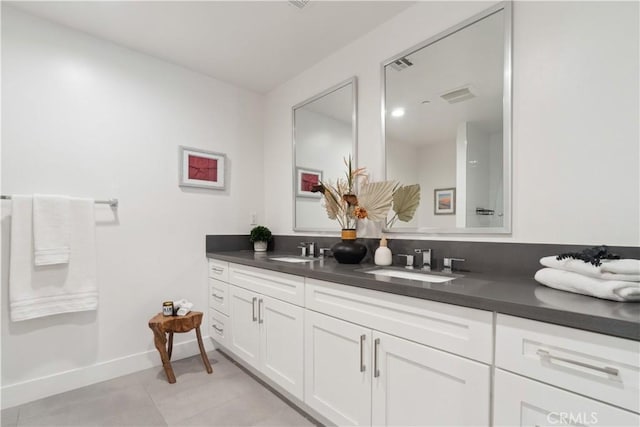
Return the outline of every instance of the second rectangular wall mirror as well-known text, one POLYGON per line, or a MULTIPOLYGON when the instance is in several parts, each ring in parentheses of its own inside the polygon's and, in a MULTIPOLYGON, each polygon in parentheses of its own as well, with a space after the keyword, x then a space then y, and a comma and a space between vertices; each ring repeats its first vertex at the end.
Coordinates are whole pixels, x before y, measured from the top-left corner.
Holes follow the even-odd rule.
POLYGON ((353 77, 330 88, 317 95, 294 106, 292 110, 293 118, 293 183, 294 231, 337 231, 335 221, 329 219, 321 203, 320 193, 312 193, 309 188, 319 180, 334 181, 344 175, 345 168, 343 160, 351 156, 355 164, 356 140, 356 87, 357 79, 353 77))
POLYGON ((389 231, 417 233, 510 233, 511 226, 511 4, 507 2, 498 5, 390 59, 383 64, 383 124, 387 178, 407 184, 419 183, 421 187, 421 205, 410 223, 398 223, 389 231))

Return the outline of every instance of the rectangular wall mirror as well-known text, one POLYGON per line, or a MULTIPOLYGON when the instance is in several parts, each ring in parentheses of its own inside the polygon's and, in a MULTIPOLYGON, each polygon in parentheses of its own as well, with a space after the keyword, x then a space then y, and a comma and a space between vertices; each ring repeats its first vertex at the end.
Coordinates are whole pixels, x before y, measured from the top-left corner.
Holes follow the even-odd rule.
POLYGON ((357 79, 353 77, 330 88, 317 95, 292 107, 293 123, 293 209, 294 231, 337 231, 336 222, 329 219, 324 208, 321 204, 321 195, 310 191, 311 187, 320 180, 335 180, 344 175, 345 169, 343 159, 351 156, 355 164, 356 144, 356 113, 357 79))
POLYGON ((511 226, 511 4, 506 1, 386 61, 382 64, 383 88, 382 116, 387 178, 406 184, 420 183, 421 188, 421 204, 413 219, 409 223, 398 222, 388 231, 418 233, 510 233, 511 226))

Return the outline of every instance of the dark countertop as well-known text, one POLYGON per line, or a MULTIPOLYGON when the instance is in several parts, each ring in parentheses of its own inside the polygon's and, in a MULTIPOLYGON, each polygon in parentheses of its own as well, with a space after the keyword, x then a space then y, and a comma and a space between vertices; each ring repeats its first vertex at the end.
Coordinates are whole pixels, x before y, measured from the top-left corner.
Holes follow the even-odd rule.
MULTIPOLYGON (((502 313, 629 339, 640 341, 640 303, 610 301, 553 289, 538 284, 532 277, 500 276, 467 272, 458 274, 454 281, 445 283, 433 283, 397 278, 374 276, 360 270, 377 267, 371 264, 346 265, 337 263, 333 258, 321 259, 306 263, 290 263, 269 259, 278 256, 292 256, 291 254, 274 252, 258 253, 251 251, 232 251, 228 252, 208 252, 207 257, 229 262, 353 286, 502 313)), ((429 272, 436 275, 441 273, 429 272)))

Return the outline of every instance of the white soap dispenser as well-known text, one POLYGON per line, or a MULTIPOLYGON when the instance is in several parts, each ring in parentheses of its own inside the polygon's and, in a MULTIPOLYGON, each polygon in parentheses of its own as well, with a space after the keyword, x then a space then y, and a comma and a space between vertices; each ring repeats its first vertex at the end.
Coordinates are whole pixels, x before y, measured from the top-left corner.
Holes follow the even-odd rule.
POLYGON ((380 246, 376 249, 374 257, 374 263, 379 266, 388 266, 392 264, 392 254, 391 250, 387 246, 387 239, 383 236, 380 241, 380 246))

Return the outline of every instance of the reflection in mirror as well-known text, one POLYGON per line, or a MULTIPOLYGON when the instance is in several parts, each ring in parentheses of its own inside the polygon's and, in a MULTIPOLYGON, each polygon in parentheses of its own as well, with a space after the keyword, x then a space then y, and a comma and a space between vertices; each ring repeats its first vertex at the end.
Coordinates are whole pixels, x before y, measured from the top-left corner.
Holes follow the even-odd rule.
POLYGON ((328 219, 326 211, 321 205, 321 193, 311 193, 311 187, 320 180, 335 180, 344 175, 344 160, 350 156, 355 159, 356 129, 356 78, 353 77, 293 107, 293 139, 294 161, 293 173, 294 185, 294 210, 293 215, 295 231, 336 231, 335 221, 328 219))
POLYGON ((385 90, 383 108, 387 179, 421 183, 421 207, 410 223, 397 223, 390 231, 425 232, 510 233, 510 86, 510 3, 503 3, 395 57, 383 65, 385 90))

